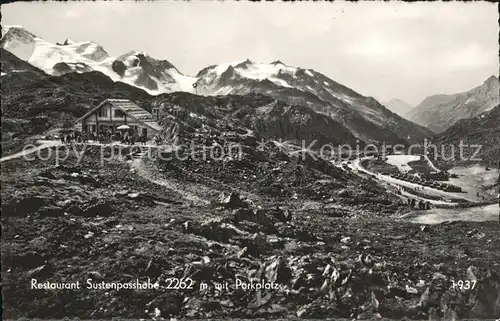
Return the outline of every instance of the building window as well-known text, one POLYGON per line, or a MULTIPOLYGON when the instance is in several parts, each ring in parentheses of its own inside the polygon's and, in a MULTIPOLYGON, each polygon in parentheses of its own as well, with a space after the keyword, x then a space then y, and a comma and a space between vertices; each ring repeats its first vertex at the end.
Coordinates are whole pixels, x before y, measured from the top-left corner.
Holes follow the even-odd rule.
POLYGON ((124 117, 125 114, 124 113, 122 110, 116 109, 114 112, 114 116, 118 118, 120 118, 124 117))
POLYGON ((107 109, 103 108, 102 107, 99 111, 98 116, 101 117, 106 117, 108 116, 107 109))

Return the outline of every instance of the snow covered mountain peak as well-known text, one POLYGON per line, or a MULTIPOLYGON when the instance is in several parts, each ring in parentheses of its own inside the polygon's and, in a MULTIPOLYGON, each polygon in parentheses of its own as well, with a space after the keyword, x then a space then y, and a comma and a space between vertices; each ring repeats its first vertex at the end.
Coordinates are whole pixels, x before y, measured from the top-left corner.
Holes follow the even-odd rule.
POLYGON ((279 60, 278 60, 271 62, 271 64, 276 65, 281 65, 285 66, 285 64, 279 60))
POLYGON ((68 45, 72 45, 76 43, 76 42, 68 38, 62 43, 57 42, 56 45, 63 46, 68 45))
POLYGON ((67 39, 62 43, 53 44, 38 37, 20 26, 8 26, 2 28, 3 36, 1 40, 1 47, 11 52, 18 57, 41 69, 47 74, 58 75, 73 72, 81 73, 83 72, 98 71, 108 76, 113 80, 127 83, 143 89, 152 94, 157 94, 176 91, 193 91, 193 84, 197 79, 183 75, 169 61, 156 59, 143 52, 137 51, 132 51, 118 57, 113 57, 100 45, 92 41, 77 42, 67 39))
POLYGON ((411 124, 390 112, 373 98, 364 96, 347 87, 336 82, 322 74, 311 69, 306 69, 287 65, 278 60, 268 63, 260 63, 247 59, 243 61, 209 66, 198 73, 196 92, 202 95, 242 95, 253 93, 268 95, 292 105, 299 105, 311 107, 316 111, 328 115, 341 122, 345 122, 348 128, 358 137, 366 141, 376 136, 378 140, 389 139, 388 132, 385 128, 392 128, 401 133, 401 139, 406 140, 408 136, 423 137, 429 132, 424 129, 415 127, 411 124), (376 130, 378 134, 367 134, 369 128, 376 130))
POLYGON ((49 74, 58 73, 58 71, 54 70, 54 66, 61 63, 91 65, 109 58, 109 54, 99 45, 91 41, 76 43, 68 39, 62 45, 58 44, 54 45, 40 38, 21 27, 14 27, 10 26, 5 28, 7 31, 3 36, 1 42, 1 47, 11 52, 20 58, 25 60, 49 74))
POLYGON ((297 72, 300 68, 288 66, 278 61, 271 63, 262 63, 256 62, 246 59, 247 60, 210 66, 202 70, 197 74, 198 80, 198 85, 204 88, 203 93, 208 95, 212 94, 216 95, 229 93, 232 89, 229 87, 233 87, 239 82, 258 81, 267 80, 279 86, 286 87, 292 87, 286 80, 286 78, 295 78, 297 72))
POLYGON ((33 34, 25 29, 21 26, 15 25, 17 26, 2 26, 2 37, 0 41, 1 47, 2 47, 10 51, 20 58, 26 61, 30 58, 34 49, 36 39, 40 39, 33 34))
POLYGON ((237 61, 230 63, 226 63, 217 65, 213 65, 206 68, 200 71, 197 76, 202 77, 211 73, 220 76, 224 72, 229 69, 233 68, 240 74, 245 77, 262 80, 271 76, 276 75, 281 71, 286 72, 292 74, 300 68, 295 67, 291 67, 284 64, 279 61, 277 61, 270 63, 261 63, 252 61, 249 59, 247 59, 243 61, 237 61))
POLYGON ((253 64, 253 62, 249 59, 247 58, 246 60, 234 66, 236 68, 244 68, 248 67, 248 66, 253 64))
POLYGON ((347 95, 351 94, 351 90, 335 82, 323 75, 311 69, 305 69, 288 65, 278 60, 268 63, 263 63, 247 60, 210 66, 198 72, 197 76, 198 92, 205 95, 221 95, 241 92, 248 89, 249 86, 263 85, 268 87, 291 88, 316 95, 326 93, 342 99, 342 93, 344 90, 347 95))
POLYGON ((4 25, 6 26, 2 26, 2 38, 5 36, 13 37, 17 37, 21 39, 31 39, 37 37, 22 26, 20 25, 4 25))

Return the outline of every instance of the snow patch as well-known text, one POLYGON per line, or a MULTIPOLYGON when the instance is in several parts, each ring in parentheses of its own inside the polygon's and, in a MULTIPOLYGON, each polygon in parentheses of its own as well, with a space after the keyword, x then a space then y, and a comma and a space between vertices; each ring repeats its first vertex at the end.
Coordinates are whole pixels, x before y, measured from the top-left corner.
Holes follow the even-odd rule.
POLYGON ((233 87, 229 86, 225 86, 227 87, 223 87, 218 90, 214 93, 212 94, 215 95, 228 95, 233 89, 233 87))
POLYGON ((281 86, 289 88, 291 88, 293 87, 284 80, 279 78, 274 77, 270 77, 269 80, 278 85, 281 86))
POLYGON ((351 97, 341 93, 337 93, 332 90, 328 88, 325 89, 334 97, 351 105, 354 105, 355 102, 354 101, 351 97))
POLYGON ((4 29, 7 31, 12 28, 16 28, 23 29, 25 28, 21 25, 7 25, 3 27, 5 28, 4 29))
MULTIPOLYGON (((240 67, 236 68, 236 72, 243 77, 256 80, 263 80, 272 77, 276 77, 280 72, 294 76, 297 68, 280 64, 274 64, 258 63, 252 62, 248 63, 246 67, 240 67)), ((220 76, 224 72, 228 69, 229 65, 234 67, 246 61, 243 61, 236 61, 236 62, 220 64, 214 67, 212 73, 215 73, 216 77, 220 76)))
POLYGON ((246 60, 241 60, 243 61, 238 61, 230 63, 226 63, 218 65, 215 67, 214 72, 215 72, 217 76, 219 76, 226 71, 229 67, 230 66, 234 66, 239 64, 245 61, 246 60))
POLYGON ((310 91, 314 93, 316 92, 314 88, 313 88, 308 85, 306 85, 306 88, 310 91))
POLYGON ((464 103, 465 104, 472 102, 476 100, 474 96, 470 96, 464 103))
POLYGON ((408 164, 408 163, 413 161, 417 161, 421 158, 420 157, 419 155, 388 155, 387 158, 386 162, 391 165, 398 167, 399 170, 403 172, 407 172, 412 169, 408 164))
POLYGON ((195 87, 194 89, 193 84, 197 82, 198 78, 184 75, 178 72, 175 68, 167 69, 167 73, 173 78, 177 85, 177 91, 181 91, 193 93, 195 92, 195 87))
POLYGON ((272 77, 276 77, 280 72, 284 73, 293 74, 295 73, 296 68, 279 65, 268 64, 258 63, 252 63, 247 66, 247 68, 236 68, 237 72, 242 76, 250 79, 261 80, 272 77))

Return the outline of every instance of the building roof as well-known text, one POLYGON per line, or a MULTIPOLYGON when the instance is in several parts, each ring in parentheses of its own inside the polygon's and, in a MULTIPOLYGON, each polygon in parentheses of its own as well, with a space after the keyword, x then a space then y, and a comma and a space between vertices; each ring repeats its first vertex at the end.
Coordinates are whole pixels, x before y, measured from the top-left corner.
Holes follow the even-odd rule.
POLYGON ((107 99, 91 110, 79 119, 77 120, 80 121, 86 118, 97 110, 101 107, 107 102, 120 109, 129 116, 149 127, 155 130, 160 131, 162 128, 154 118, 152 114, 142 108, 133 102, 127 99, 107 99))

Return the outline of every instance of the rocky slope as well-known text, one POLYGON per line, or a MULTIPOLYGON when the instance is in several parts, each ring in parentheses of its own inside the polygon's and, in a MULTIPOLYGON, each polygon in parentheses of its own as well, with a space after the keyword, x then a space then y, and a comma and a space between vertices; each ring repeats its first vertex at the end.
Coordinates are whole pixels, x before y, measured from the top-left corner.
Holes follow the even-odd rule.
POLYGON ((413 109, 414 107, 404 101, 400 99, 394 98, 396 99, 391 99, 390 101, 383 103, 383 105, 393 112, 404 118, 406 118, 409 111, 413 109))
MULTIPOLYGON (((363 179, 327 163, 278 152, 274 146, 260 151, 244 133, 228 137, 199 129, 199 143, 211 143, 218 140, 243 141, 245 154, 241 159, 208 161, 191 159, 164 161, 157 157, 127 162, 109 148, 75 146, 56 148, 64 163, 56 165, 52 148, 39 155, 46 160, 13 159, 1 164, 3 316, 8 319, 77 317, 91 319, 127 318, 268 319, 411 319, 415 320, 492 319, 500 313, 499 229, 491 223, 458 222, 427 226, 420 226, 396 219, 407 207, 401 200, 371 179, 363 179), (86 289, 87 280, 94 284, 118 282, 145 282, 149 279, 158 289, 86 289), (81 290, 31 290, 28 285, 33 277, 42 283, 48 280, 55 282, 80 281, 81 290), (236 281, 274 284, 273 288, 249 289, 235 288, 236 281), (167 278, 187 278, 191 286, 186 289, 173 289, 167 278), (473 290, 461 290, 451 286, 458 280, 477 281, 473 290), (214 287, 227 282, 228 286, 218 290, 214 287)), ((229 124, 225 132, 237 132, 238 128, 229 124)))
MULTIPOLYGON (((460 141, 465 145, 482 145, 481 149, 479 153, 476 157, 482 158, 484 163, 493 166, 497 166, 500 159, 500 105, 495 106, 497 107, 471 118, 463 119, 458 121, 452 126, 445 131, 437 135, 433 139, 434 143, 444 146, 445 150, 445 155, 452 155, 452 146, 454 146, 455 154, 457 159, 456 163, 475 163, 474 161, 470 162, 466 160, 459 160, 459 147, 460 141)), ((470 158, 477 148, 468 148, 463 150, 465 158, 470 158)))
POLYGON ((466 92, 449 95, 436 95, 428 97, 415 108, 408 113, 408 118, 415 123, 425 126, 437 133, 441 133, 461 119, 470 118, 474 117, 498 105, 500 100, 499 93, 500 87, 498 78, 492 75, 481 85, 466 92))
MULTIPOLYGON (((313 144, 313 149, 319 149, 322 145, 331 144, 336 147, 345 143, 349 143, 355 146, 357 138, 341 124, 321 113, 317 113, 306 107, 289 105, 281 101, 276 100, 269 96, 258 94, 249 94, 242 96, 231 95, 212 97, 197 96, 189 93, 173 93, 154 97, 151 101, 151 106, 160 107, 161 124, 168 129, 175 127, 180 138, 188 139, 189 135, 200 128, 215 130, 217 132, 224 131, 227 126, 235 126, 238 132, 254 135, 267 139, 286 141, 300 146, 313 144)), ((358 141, 362 147, 364 142, 358 141)))

